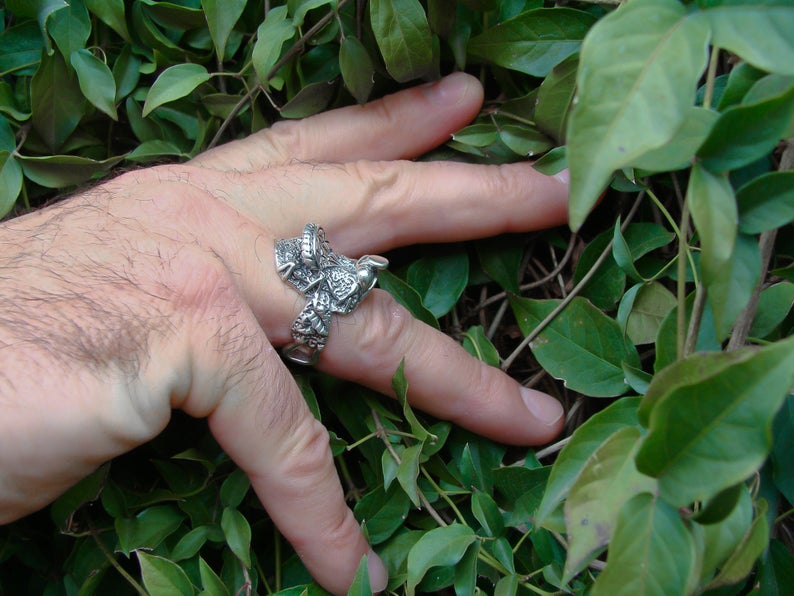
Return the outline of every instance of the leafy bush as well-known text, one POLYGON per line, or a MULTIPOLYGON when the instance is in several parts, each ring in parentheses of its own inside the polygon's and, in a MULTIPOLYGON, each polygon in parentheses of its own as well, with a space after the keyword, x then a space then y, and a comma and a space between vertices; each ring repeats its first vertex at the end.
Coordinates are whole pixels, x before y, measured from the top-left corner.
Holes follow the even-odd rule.
MULTIPOLYGON (((558 396, 568 407, 567 439, 540 451, 507 448, 345 383, 305 370, 297 378, 309 403, 333 433, 332 444, 351 504, 392 574, 390 589, 398 593, 431 592, 453 586, 457 593, 602 593, 794 593, 790 513, 794 498, 794 340, 792 336, 794 174, 794 122, 794 7, 789 0, 633 0, 620 7, 575 2, 555 7, 540 0, 370 0, 289 0, 286 4, 253 0, 7 0, 0 43, 0 209, 24 211, 71 187, 123 166, 192 156, 211 145, 261 129, 277 118, 296 118, 375 96, 461 68, 482 76, 488 99, 479 118, 431 156, 494 163, 539 157, 535 167, 547 172, 571 168, 571 228, 456 245, 440 256, 407 257, 381 284, 419 317, 456 335, 476 356, 558 396)), ((168 430, 154 442, 107 464, 43 512, 0 529, 0 593, 90 594, 95 593, 321 593, 262 511, 243 476, 219 450, 202 422, 177 415, 168 430)), ((405 379, 397 372, 394 385, 404 397, 405 379)))

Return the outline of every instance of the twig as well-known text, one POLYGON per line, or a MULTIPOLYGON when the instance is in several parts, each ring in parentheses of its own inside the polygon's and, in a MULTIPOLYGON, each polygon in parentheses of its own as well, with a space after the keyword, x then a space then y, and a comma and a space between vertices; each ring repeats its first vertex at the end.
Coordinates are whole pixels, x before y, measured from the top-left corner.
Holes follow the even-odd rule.
MULTIPOLYGON (((613 242, 611 240, 590 269, 575 287, 571 291, 538 325, 532 332, 528 334, 515 350, 503 361, 501 368, 506 371, 520 354, 567 306, 582 290, 592 278, 603 263, 610 255, 612 251, 613 242)), ((621 231, 624 231, 636 213, 645 193, 641 192, 631 209, 621 227, 621 231)))
POLYGON ((777 229, 773 229, 762 233, 759 240, 759 245, 761 256, 761 269, 759 279, 747 304, 739 316, 734 326, 734 329, 728 344, 726 351, 733 351, 743 346, 750 332, 757 308, 762 287, 764 283, 774 248, 775 241, 777 233, 777 229))

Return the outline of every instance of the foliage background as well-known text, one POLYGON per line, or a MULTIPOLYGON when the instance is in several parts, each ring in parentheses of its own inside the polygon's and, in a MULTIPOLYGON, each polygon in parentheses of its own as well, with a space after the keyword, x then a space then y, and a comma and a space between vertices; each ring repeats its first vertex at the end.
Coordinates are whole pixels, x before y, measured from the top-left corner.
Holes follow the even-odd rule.
MULTIPOLYGON (((396 403, 311 371, 295 371, 306 398, 332 433, 332 444, 351 505, 391 572, 390 591, 476 593, 794 593, 790 514, 794 496, 793 315, 794 149, 794 5, 788 0, 633 0, 626 4, 529 0, 290 0, 286 3, 255 0, 7 0, 0 21, 0 212, 20 213, 117 168, 187 158, 212 145, 259 130, 280 118, 300 118, 465 68, 485 83, 487 103, 477 120, 427 157, 497 163, 530 158, 546 173, 571 168, 571 228, 456 245, 431 253, 415 247, 390 256, 397 264, 380 282, 419 318, 454 335, 475 355, 558 397, 568 410, 566 439, 539 451, 508 448, 410 410, 405 401, 406 379, 395 373, 396 403)), ((247 480, 220 451, 202 423, 177 414, 159 439, 102 467, 45 511, 0 529, 0 594, 321 593, 250 493, 247 480)), ((352 593, 367 593, 363 566, 352 593)))

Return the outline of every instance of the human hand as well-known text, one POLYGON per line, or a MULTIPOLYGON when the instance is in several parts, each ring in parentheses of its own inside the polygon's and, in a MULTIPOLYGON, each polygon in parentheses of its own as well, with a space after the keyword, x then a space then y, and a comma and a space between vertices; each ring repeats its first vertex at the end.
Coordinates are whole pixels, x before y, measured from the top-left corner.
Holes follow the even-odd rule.
MULTIPOLYGON (((362 107, 343 108, 299 122, 283 122, 255 135, 206 152, 190 162, 135 171, 41 211, 8 222, 0 228, 0 262, 6 278, 0 288, 0 347, 0 521, 10 521, 45 505, 101 463, 156 436, 167 425, 172 407, 207 419, 218 442, 250 478, 257 495, 318 582, 334 593, 345 592, 368 545, 344 499, 328 446, 328 433, 311 414, 275 348, 291 342, 290 326, 306 300, 280 279, 274 266, 274 240, 298 236, 307 221, 323 226, 335 251, 353 257, 418 242, 453 241, 558 225, 566 219, 567 184, 537 173, 527 164, 488 166, 441 162, 421 163, 406 161, 445 141, 450 133, 469 122, 481 105, 482 91, 475 79, 459 73, 434 84, 411 89, 362 107)), ((562 409, 555 399, 522 387, 499 370, 476 361, 448 337, 414 320, 384 292, 375 289, 351 315, 333 318, 329 340, 316 368, 389 394, 392 375, 404 357, 412 405, 505 443, 538 444, 550 440, 562 427, 562 409)), ((386 586, 383 564, 372 555, 369 568, 374 589, 386 586)))

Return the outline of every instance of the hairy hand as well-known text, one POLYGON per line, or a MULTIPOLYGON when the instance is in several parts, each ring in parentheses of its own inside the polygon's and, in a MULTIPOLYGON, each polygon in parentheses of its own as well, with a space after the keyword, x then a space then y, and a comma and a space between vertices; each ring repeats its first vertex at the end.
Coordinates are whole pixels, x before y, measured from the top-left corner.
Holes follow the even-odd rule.
MULTIPOLYGON (((323 226, 335 251, 353 257, 416 242, 452 241, 558 225, 566 219, 567 184, 537 173, 527 164, 496 166, 406 161, 437 145, 472 118, 481 105, 482 91, 475 79, 459 73, 434 84, 408 90, 362 107, 343 108, 298 122, 285 122, 247 138, 212 150, 186 164, 155 167, 126 174, 85 193, 1 226, 0 316, 0 521, 10 521, 41 507, 105 461, 156 436, 167 424, 173 407, 207 419, 219 443, 248 475, 260 500, 318 581, 332 592, 345 592, 368 545, 344 499, 329 449, 327 432, 309 411, 275 348, 290 342, 290 326, 306 300, 278 277, 274 264, 274 240, 298 236, 308 221, 323 226)), ((476 361, 451 339, 412 318, 384 292, 376 290, 349 316, 335 317, 317 368, 389 394, 391 377, 404 357, 414 406, 503 442, 537 445, 553 438, 561 428, 562 409, 553 398, 522 387, 502 372, 476 361)), ((373 555, 369 565, 374 588, 385 587, 383 564, 373 555)))

